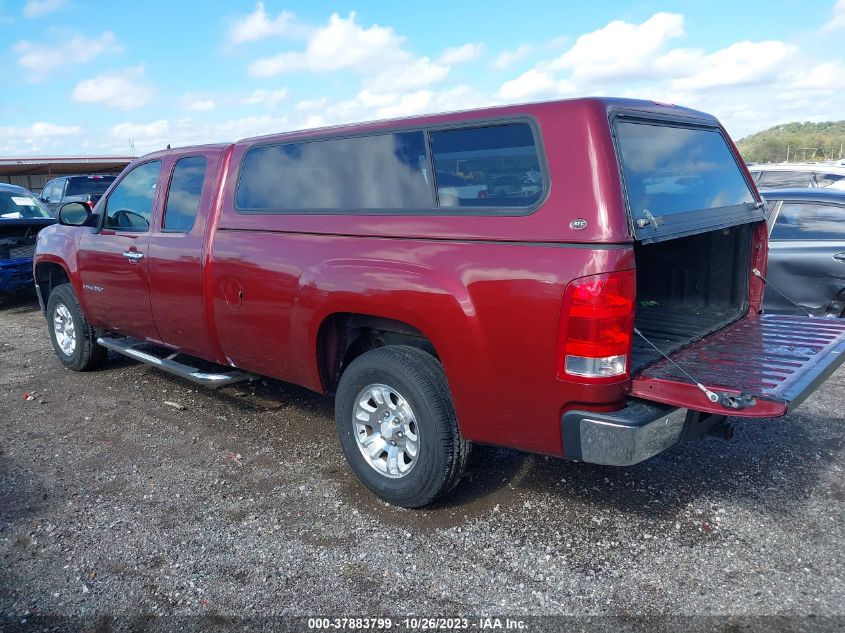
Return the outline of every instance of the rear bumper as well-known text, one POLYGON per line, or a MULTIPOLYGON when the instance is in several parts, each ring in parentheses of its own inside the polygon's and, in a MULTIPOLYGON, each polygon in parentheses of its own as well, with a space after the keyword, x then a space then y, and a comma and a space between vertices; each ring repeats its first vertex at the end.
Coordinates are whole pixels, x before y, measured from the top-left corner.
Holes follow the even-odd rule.
POLYGON ((562 430, 564 457, 573 460, 606 465, 621 466, 634 465, 684 441, 688 414, 687 410, 666 405, 635 400, 629 400, 626 407, 619 411, 608 413, 599 413, 580 411, 568 411, 562 418, 562 430))
POLYGON ((0 261, 0 292, 5 293, 11 293, 33 285, 33 277, 32 260, 24 258, 12 260, 0 261))

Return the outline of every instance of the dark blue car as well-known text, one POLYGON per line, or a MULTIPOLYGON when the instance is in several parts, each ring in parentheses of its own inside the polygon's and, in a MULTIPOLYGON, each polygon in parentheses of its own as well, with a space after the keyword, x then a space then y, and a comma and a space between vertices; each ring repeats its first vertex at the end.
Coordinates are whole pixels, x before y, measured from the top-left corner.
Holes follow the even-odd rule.
POLYGON ((37 233, 45 227, 56 222, 50 212, 37 198, 33 193, 26 189, 18 186, 0 183, 0 293, 12 293, 33 286, 33 260, 37 233))
POLYGON ((820 316, 845 317, 845 191, 826 188, 767 189, 761 192, 767 202, 770 245, 767 279, 771 282, 765 293, 764 310, 768 312, 802 312, 820 316), (772 286, 782 292, 789 300, 774 290, 772 286), (798 308, 789 301, 797 302, 798 308))

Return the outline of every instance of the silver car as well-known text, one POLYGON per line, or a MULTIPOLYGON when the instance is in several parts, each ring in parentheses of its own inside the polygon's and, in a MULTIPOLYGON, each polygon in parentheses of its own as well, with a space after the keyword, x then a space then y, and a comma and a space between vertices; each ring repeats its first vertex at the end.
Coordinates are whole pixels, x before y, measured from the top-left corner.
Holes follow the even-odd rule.
POLYGON ((764 296, 764 311, 769 312, 804 312, 819 316, 845 317, 845 190, 803 188, 766 190, 761 192, 767 202, 770 245, 767 279, 769 283, 764 296))
POLYGON ((830 163, 818 163, 802 164, 790 163, 788 164, 766 164, 750 165, 748 169, 754 179, 758 189, 805 188, 828 188, 845 192, 845 165, 830 163))

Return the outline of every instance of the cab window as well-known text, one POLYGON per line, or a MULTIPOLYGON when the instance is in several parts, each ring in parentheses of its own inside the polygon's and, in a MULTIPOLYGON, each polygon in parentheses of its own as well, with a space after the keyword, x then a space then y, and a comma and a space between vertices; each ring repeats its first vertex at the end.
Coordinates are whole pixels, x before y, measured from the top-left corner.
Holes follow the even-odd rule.
POLYGON ((112 192, 107 201, 104 228, 131 231, 145 231, 149 230, 155 199, 156 188, 161 168, 161 161, 154 161, 140 165, 127 174, 112 192))
POLYGON ((538 202, 544 192, 544 180, 537 148, 531 127, 525 123, 507 124, 436 131, 431 132, 430 137, 439 207, 495 207, 508 208, 529 207, 538 202))
POLYGON ((186 232, 190 230, 194 223, 197 214, 205 176, 207 161, 203 156, 182 158, 175 164, 164 211, 163 229, 167 231, 180 232, 186 232))

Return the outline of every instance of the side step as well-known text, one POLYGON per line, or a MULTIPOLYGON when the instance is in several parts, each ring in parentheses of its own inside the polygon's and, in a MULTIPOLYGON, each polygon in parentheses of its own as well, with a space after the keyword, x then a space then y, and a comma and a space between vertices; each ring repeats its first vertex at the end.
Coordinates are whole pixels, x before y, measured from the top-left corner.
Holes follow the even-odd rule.
POLYGON ((255 375, 238 370, 216 373, 201 371, 200 369, 172 360, 179 353, 175 353, 163 358, 136 348, 140 346, 149 344, 130 338, 118 338, 100 337, 97 340, 98 344, 106 348, 188 380, 194 383, 213 388, 217 388, 253 379, 255 375))

